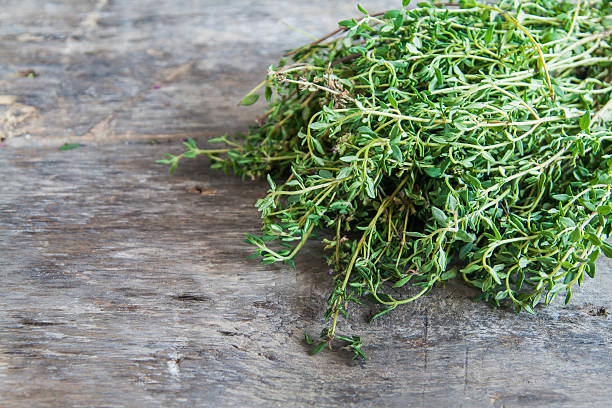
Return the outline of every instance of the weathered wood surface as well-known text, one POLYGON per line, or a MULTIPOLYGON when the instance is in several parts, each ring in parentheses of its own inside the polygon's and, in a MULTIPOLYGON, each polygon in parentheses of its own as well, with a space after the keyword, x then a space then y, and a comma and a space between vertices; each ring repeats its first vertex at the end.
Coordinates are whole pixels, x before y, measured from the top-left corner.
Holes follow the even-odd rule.
MULTIPOLYGON (((187 135, 204 138, 227 131, 245 130, 262 107, 235 108, 235 101, 252 86, 284 49, 305 41, 281 21, 320 35, 331 29, 338 18, 354 15, 352 2, 230 2, 117 1, 48 3, 31 0, 10 2, 0 10, 0 74, 1 132, 7 138, 0 152, 0 407, 282 406, 479 407, 607 407, 612 403, 610 317, 596 313, 601 307, 612 308, 612 261, 601 258, 597 280, 587 280, 567 308, 558 302, 533 316, 497 310, 470 300, 472 292, 458 282, 437 289, 426 297, 371 324, 366 323, 369 311, 354 313, 341 329, 363 335, 371 362, 358 364, 341 352, 310 357, 302 340, 304 330, 314 336, 323 326, 322 311, 330 284, 320 248, 311 244, 298 259, 296 270, 246 259, 251 249, 241 241, 243 232, 256 232, 260 222, 252 203, 266 192, 263 182, 247 182, 210 170, 205 160, 186 163, 172 178, 153 159, 180 149, 178 139, 187 135), (60 153, 56 147, 65 141, 86 143, 85 147, 60 153), (32 79, 18 73, 30 68, 40 75, 32 79)), ((377 11, 397 2, 362 2, 377 11)))

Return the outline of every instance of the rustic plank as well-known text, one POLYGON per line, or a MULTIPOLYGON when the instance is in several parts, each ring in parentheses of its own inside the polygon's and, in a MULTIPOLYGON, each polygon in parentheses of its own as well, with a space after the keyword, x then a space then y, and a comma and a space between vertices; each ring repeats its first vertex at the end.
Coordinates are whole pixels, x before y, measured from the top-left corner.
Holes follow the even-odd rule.
MULTIPOLYGON (((75 1, 48 4, 41 0, 11 0, 0 13, 0 39, 0 95, 14 96, 17 100, 0 112, 0 133, 12 137, 7 143, 13 146, 25 146, 32 143, 56 145, 76 139, 100 142, 200 135, 214 135, 246 129, 263 110, 263 104, 247 108, 235 106, 241 97, 264 78, 268 66, 277 62, 285 50, 312 41, 290 25, 319 37, 336 28, 338 20, 358 14, 353 2, 301 1, 294 2, 256 1, 234 1, 230 2, 186 0, 180 2, 152 0, 134 2, 101 0, 75 1), (22 76, 31 69, 37 77, 22 76)), ((369 0, 363 4, 374 12, 398 6, 396 0, 369 0)))
POLYGON ((267 190, 262 182, 247 182, 209 170, 204 160, 188 163, 172 177, 152 159, 178 147, 173 143, 88 146, 62 153, 56 149, 0 150, 0 234, 0 269, 2 273, 0 339, 0 392, 5 406, 76 406, 217 405, 279 406, 286 401, 300 405, 397 406, 606 406, 610 399, 610 322, 608 317, 595 315, 597 307, 610 305, 612 262, 601 258, 597 282, 587 281, 568 308, 556 303, 533 316, 494 309, 470 300, 471 292, 459 283, 436 289, 428 296, 372 324, 365 323, 368 312, 357 312, 341 328, 350 333, 362 333, 371 362, 358 364, 342 353, 309 356, 301 338, 304 330, 315 336, 322 326, 322 311, 330 284, 318 245, 311 245, 298 261, 296 271, 280 266, 264 266, 246 258, 251 249, 240 240, 244 232, 256 232, 260 221, 252 203, 267 190), (197 185, 205 194, 190 192, 197 185))
MULTIPOLYGON (((260 181, 245 181, 210 170, 205 160, 188 162, 171 178, 154 160, 166 152, 179 152, 179 138, 192 135, 200 141, 226 131, 244 131, 263 107, 237 108, 235 103, 285 50, 305 40, 279 20, 319 35, 331 29, 340 17, 355 15, 352 2, 331 2, 214 1, 75 1, 56 3, 10 0, 0 12, 0 131, 6 139, 0 158, 0 407, 280 406, 481 407, 608 407, 612 400, 609 373, 612 366, 609 316, 597 313, 601 307, 612 308, 612 260, 600 258, 597 280, 587 280, 567 307, 558 302, 530 317, 471 302, 472 291, 455 281, 371 324, 366 323, 373 310, 355 310, 341 328, 344 332, 362 334, 370 362, 355 362, 344 352, 310 356, 302 338, 305 331, 314 337, 324 325, 322 311, 331 285, 320 247, 314 242, 298 257, 296 270, 246 259, 252 249, 242 241, 243 233, 259 230, 259 216, 252 205, 268 188, 260 181), (56 147, 67 141, 85 143, 82 148, 61 152, 56 147), (21 76, 30 68, 39 76, 21 76)), ((373 11, 396 5, 396 1, 362 2, 373 11)))

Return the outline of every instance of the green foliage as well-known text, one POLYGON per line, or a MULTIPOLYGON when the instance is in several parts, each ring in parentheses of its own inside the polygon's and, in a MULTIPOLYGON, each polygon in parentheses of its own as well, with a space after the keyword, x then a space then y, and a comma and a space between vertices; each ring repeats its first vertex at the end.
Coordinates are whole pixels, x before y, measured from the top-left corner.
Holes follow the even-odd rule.
POLYGON ((82 144, 78 143, 66 143, 64 144, 57 149, 60 151, 65 151, 75 149, 83 146, 82 144))
MULTIPOLYGON (((293 265, 293 258, 316 229, 330 230, 330 237, 323 240, 333 272, 333 287, 326 316, 330 321, 313 353, 340 340, 356 356, 363 356, 360 338, 336 334, 338 315, 346 315, 349 305, 367 296, 382 306, 377 318, 425 294, 437 284, 457 276, 482 292, 479 297, 497 306, 506 303, 532 314, 537 303, 549 303, 562 291, 569 302, 573 285, 595 275, 595 261, 601 252, 612 257, 612 247, 604 241, 611 233, 612 120, 612 59, 610 41, 610 9, 607 1, 562 2, 555 0, 503 0, 493 5, 464 0, 459 7, 444 8, 433 3, 422 3, 414 10, 393 10, 374 16, 361 9, 362 19, 341 21, 342 35, 326 42, 317 42, 291 52, 294 62, 271 67, 264 82, 266 99, 271 101, 261 125, 231 139, 225 136, 214 141, 224 143, 227 149, 201 150, 189 139, 185 153, 160 160, 174 170, 180 158, 208 155, 215 166, 248 177, 268 176, 269 194, 256 204, 263 217, 262 236, 246 236, 264 263, 281 262, 293 265)), ((255 102, 254 89, 242 103, 255 102)))

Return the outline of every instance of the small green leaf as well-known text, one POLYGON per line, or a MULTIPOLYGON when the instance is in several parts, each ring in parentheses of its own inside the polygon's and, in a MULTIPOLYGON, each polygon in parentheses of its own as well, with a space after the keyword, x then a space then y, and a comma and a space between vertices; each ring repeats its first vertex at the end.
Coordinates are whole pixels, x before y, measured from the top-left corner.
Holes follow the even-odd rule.
POLYGON ((400 15, 401 11, 399 10, 394 9, 392 10, 387 10, 389 11, 385 12, 384 17, 386 19, 393 19, 400 15))
POLYGON ((323 169, 319 171, 319 176, 325 179, 333 179, 334 177, 332 173, 329 170, 323 169))
POLYGON ((535 313, 532 307, 528 304, 524 304, 523 307, 524 310, 531 314, 535 314, 535 313))
POLYGON ((495 297, 496 300, 498 301, 502 300, 507 297, 508 293, 507 289, 506 291, 502 291, 497 293, 495 297))
POLYGON ((318 344, 314 348, 310 353, 311 355, 315 355, 319 353, 327 344, 327 342, 325 341, 323 341, 318 344))
POLYGON ((554 194, 553 193, 552 198, 558 201, 565 202, 571 200, 572 197, 570 195, 566 194, 554 194))
POLYGON ((375 190, 374 183, 372 179, 368 177, 365 182, 366 192, 370 198, 375 198, 376 196, 375 190))
POLYGON ((464 176, 470 185, 475 188, 479 190, 482 189, 482 186, 479 180, 469 174, 465 174, 464 176))
POLYGON ((395 160, 400 164, 403 162, 403 158, 402 153, 398 146, 394 144, 392 144, 391 147, 391 151, 395 160))
POLYGON ((581 232, 580 228, 575 228, 572 232, 570 236, 570 240, 575 243, 580 241, 582 238, 582 230, 581 232))
POLYGON ((346 156, 340 157, 340 161, 341 160, 345 162, 351 162, 359 160, 360 159, 356 156, 352 156, 352 155, 350 156, 346 156))
POLYGON ((436 76, 437 84, 440 88, 442 86, 444 82, 444 78, 442 73, 440 69, 436 67, 434 67, 435 74, 436 76))
POLYGON ((82 144, 78 143, 66 143, 57 149, 60 151, 65 151, 75 149, 83 146, 82 144))
POLYGON ((357 22, 353 19, 349 20, 343 20, 338 23, 339 26, 350 28, 355 27, 357 24, 357 22))
POLYGON ((487 45, 492 42, 491 41, 493 37, 493 27, 491 26, 487 29, 484 40, 486 46, 487 45))
POLYGON ((398 109, 398 104, 392 92, 388 92, 388 97, 390 105, 391 104, 393 108, 398 109))
POLYGON ((606 242, 601 242, 601 246, 600 247, 605 256, 609 258, 612 258, 612 246, 606 242))
POLYGON ((426 174, 431 177, 434 178, 440 177, 442 173, 441 169, 437 167, 425 167, 423 169, 426 174))
POLYGON ((419 50, 417 48, 414 44, 410 43, 406 43, 406 45, 405 45, 408 52, 409 52, 412 54, 420 54, 419 50))
POLYGON ((456 198, 455 198, 453 194, 449 194, 447 198, 447 207, 449 211, 455 211, 457 207, 458 202, 456 198))
POLYGON ((457 274, 457 268, 455 267, 453 267, 441 275, 440 279, 443 281, 445 281, 456 278, 457 274))
POLYGON ((338 173, 336 177, 336 179, 342 179, 347 177, 352 174, 353 168, 351 167, 343 167, 338 173))
POLYGON ((410 275, 405 276, 398 281, 393 285, 394 288, 398 288, 403 286, 407 283, 412 279, 413 275, 409 274, 410 275))
POLYGON ((314 122, 309 125, 309 127, 310 129, 317 130, 323 129, 329 127, 329 124, 324 122, 314 122))
POLYGON ((583 132, 586 132, 589 128, 591 121, 591 114, 589 110, 588 110, 580 117, 579 122, 580 127, 583 132))
POLYGON ((432 214, 435 220, 441 225, 445 226, 447 223, 448 218, 447 217, 445 213, 440 209, 434 206, 432 206, 432 214))
POLYGON ((467 233, 467 232, 463 230, 459 230, 456 234, 456 238, 461 241, 470 243, 475 241, 476 236, 475 238, 474 234, 467 233))
POLYGON ((602 242, 598 236, 592 233, 589 233, 585 235, 585 238, 593 244, 593 245, 598 246, 602 245, 602 242))
POLYGON ((480 264, 473 264, 466 268, 462 269, 461 268, 461 273, 468 275, 469 274, 482 268, 482 265, 480 264))
POLYGON ((396 306, 392 306, 390 307, 384 308, 383 310, 377 313, 370 319, 370 323, 371 323, 376 319, 386 314, 395 309, 396 306))
POLYGON ((247 106, 254 104, 259 98, 259 95, 257 94, 251 94, 246 96, 240 101, 241 106, 242 105, 247 106))
POLYGON ((563 226, 565 228, 570 228, 575 227, 575 222, 571 219, 567 217, 560 217, 560 222, 563 226))
POLYGON ((272 191, 274 191, 276 188, 276 186, 270 175, 271 174, 266 174, 267 180, 270 186, 272 191))

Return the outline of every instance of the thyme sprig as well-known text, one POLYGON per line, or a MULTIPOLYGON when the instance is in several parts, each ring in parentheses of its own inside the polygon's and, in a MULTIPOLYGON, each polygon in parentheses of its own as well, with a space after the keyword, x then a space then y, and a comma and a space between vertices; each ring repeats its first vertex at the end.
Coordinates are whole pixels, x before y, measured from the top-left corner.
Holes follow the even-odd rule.
MULTIPOLYGON (((323 241, 333 273, 333 291, 329 297, 326 317, 330 322, 314 351, 341 340, 355 356, 363 356, 360 337, 337 334, 339 315, 346 315, 349 303, 368 297, 382 306, 375 318, 415 300, 443 282, 458 277, 481 291, 479 297, 498 306, 504 301, 530 313, 539 302, 550 303, 561 291, 569 303, 575 283, 580 285, 585 275, 595 277, 595 261, 601 252, 612 257, 612 247, 604 241, 611 234, 612 154, 612 55, 610 42, 612 19, 609 1, 502 0, 493 5, 464 0, 454 7, 427 2, 412 10, 400 9, 373 16, 360 7, 363 18, 341 21, 335 33, 289 53, 294 61, 282 60, 270 69, 261 86, 269 106, 259 126, 233 138, 225 136, 211 141, 225 143, 226 149, 201 150, 190 138, 183 154, 161 160, 174 170, 179 160, 205 154, 213 160, 213 167, 252 177, 266 176, 270 186, 267 196, 256 203, 263 219, 262 236, 246 235, 264 263, 282 262, 292 265, 294 257, 315 230, 330 231, 323 241)), ((258 99, 256 87, 241 103, 250 105, 258 99)))

